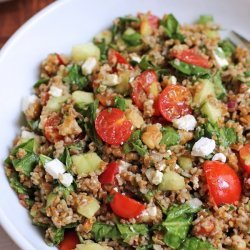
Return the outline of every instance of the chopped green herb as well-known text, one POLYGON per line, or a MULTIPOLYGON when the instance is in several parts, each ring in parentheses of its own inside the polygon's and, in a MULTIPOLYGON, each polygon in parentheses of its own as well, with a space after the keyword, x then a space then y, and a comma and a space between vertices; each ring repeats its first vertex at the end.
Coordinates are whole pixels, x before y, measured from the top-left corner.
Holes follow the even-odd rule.
POLYGON ((102 42, 98 42, 98 44, 96 41, 95 45, 100 49, 100 61, 105 61, 107 59, 107 55, 109 47, 106 43, 104 39, 103 38, 102 42))
POLYGON ((114 103, 115 101, 115 107, 120 109, 124 111, 126 108, 126 100, 124 98, 120 97, 116 97, 114 103))
POLYGON ((125 31, 125 32, 122 36, 123 41, 129 46, 136 46, 141 44, 142 43, 141 36, 140 34, 136 32, 132 32, 129 30, 130 31, 125 31))
POLYGON ((160 143, 160 144, 164 144, 168 147, 170 146, 177 145, 179 143, 180 139, 180 135, 178 133, 174 128, 170 127, 165 127, 163 128, 162 129, 162 135, 163 133, 162 139, 160 143))
POLYGON ((72 172, 71 171, 72 161, 68 148, 66 147, 63 153, 60 157, 59 160, 65 164, 66 171, 72 172))

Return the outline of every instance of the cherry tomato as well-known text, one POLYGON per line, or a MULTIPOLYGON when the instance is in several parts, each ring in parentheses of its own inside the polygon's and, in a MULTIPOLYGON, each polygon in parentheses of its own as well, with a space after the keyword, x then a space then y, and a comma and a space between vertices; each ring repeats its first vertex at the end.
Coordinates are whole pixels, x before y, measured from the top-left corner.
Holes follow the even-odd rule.
POLYGON ((235 171, 230 167, 226 164, 218 161, 206 161, 203 165, 204 170, 209 192, 213 202, 218 206, 222 204, 233 204, 238 201, 239 201, 241 193, 241 184, 239 179, 235 171))
POLYGON ((137 107, 141 110, 143 110, 143 107, 144 103, 148 98, 150 94, 156 99, 159 93, 160 89, 160 85, 158 81, 156 72, 152 70, 147 70, 143 72, 138 76, 136 78, 131 84, 133 89, 131 95, 132 98, 137 107))
POLYGON ((201 224, 195 225, 197 226, 193 228, 194 234, 194 235, 198 236, 203 235, 203 236, 207 236, 211 235, 211 234, 213 231, 215 227, 214 222, 211 220, 207 220, 200 223, 201 224))
POLYGON ((118 64, 122 64, 130 66, 129 67, 129 69, 132 69, 132 67, 128 62, 120 53, 113 49, 109 49, 108 56, 108 61, 110 65, 115 66, 118 64))
POLYGON ((98 134, 101 138, 104 141, 109 144, 114 145, 119 145, 127 141, 131 134, 132 130, 132 123, 128 120, 127 119, 124 113, 124 112, 119 109, 115 108, 109 108, 100 112, 100 113, 96 119, 95 123, 95 127, 98 134))
POLYGON ((112 162, 108 164, 104 172, 99 176, 99 180, 101 184, 111 184, 113 185, 117 183, 116 174, 118 174, 119 170, 119 164, 116 162, 112 162))
POLYGON ((240 149, 239 153, 240 161, 242 167, 246 173, 250 174, 250 143, 249 143, 245 145, 240 149))
POLYGON ((168 85, 162 92, 159 96, 159 108, 162 115, 166 120, 171 122, 171 121, 187 114, 191 113, 191 109, 189 105, 191 101, 192 96, 188 89, 182 86, 176 85, 168 85))
POLYGON ((59 65, 65 65, 63 58, 59 55, 61 54, 56 53, 57 58, 59 63, 59 65))
POLYGON ((114 213, 119 216, 123 218, 128 219, 133 218, 141 214, 141 213, 145 208, 145 206, 139 202, 133 199, 121 194, 117 192, 114 195, 113 199, 110 203, 110 205, 114 213))
POLYGON ((199 66, 205 68, 210 68, 210 64, 208 60, 204 57, 196 52, 195 50, 191 49, 186 49, 188 50, 177 51, 173 51, 170 55, 178 59, 183 62, 197 66, 199 66))
POLYGON ((54 114, 48 118, 45 123, 44 128, 44 134, 47 140, 51 142, 51 143, 55 143, 59 141, 64 139, 64 138, 61 134, 60 136, 58 126, 61 122, 61 118, 59 114, 54 114))
POLYGON ((68 231, 65 233, 63 241, 59 244, 59 250, 71 250, 75 249, 77 244, 81 244, 80 243, 79 239, 75 231, 71 230, 72 231, 68 231))

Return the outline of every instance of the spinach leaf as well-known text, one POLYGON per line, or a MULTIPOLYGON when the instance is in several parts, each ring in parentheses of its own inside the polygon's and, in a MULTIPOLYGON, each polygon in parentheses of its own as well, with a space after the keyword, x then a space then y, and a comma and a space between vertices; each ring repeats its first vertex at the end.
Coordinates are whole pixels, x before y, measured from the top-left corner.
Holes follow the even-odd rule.
POLYGON ((40 119, 36 120, 26 120, 28 125, 32 130, 32 131, 36 132, 40 132, 39 126, 40 120, 40 119))
POLYGON ((126 108, 126 100, 124 98, 120 97, 115 97, 115 99, 114 103, 115 107, 121 109, 123 112, 126 108))
POLYGON ((209 23, 213 23, 214 21, 214 20, 213 16, 209 15, 201 15, 198 20, 197 23, 198 24, 203 24, 204 25, 209 23))
POLYGON ((161 24, 164 28, 166 35, 170 38, 177 39, 183 42, 185 38, 180 32, 179 34, 179 24, 177 20, 174 16, 173 14, 168 14, 170 15, 165 16, 162 21, 161 24))
POLYGON ((39 156, 39 163, 43 166, 45 166, 46 163, 53 160, 52 159, 52 158, 49 157, 45 155, 41 154, 39 156))
POLYGON ((197 208, 195 209, 188 205, 189 204, 184 204, 180 205, 174 204, 175 205, 171 206, 167 213, 167 216, 165 220, 162 224, 162 225, 165 229, 164 242, 170 247, 174 249, 177 249, 186 238, 190 227, 192 223, 194 214, 198 212, 200 210, 197 208))
POLYGON ((146 236, 148 233, 148 227, 144 224, 117 224, 117 227, 121 235, 121 238, 125 241, 126 241, 137 235, 142 235, 146 236))
POLYGON ((177 145, 179 143, 180 139, 180 135, 178 133, 174 128, 170 127, 165 127, 163 128, 162 129, 162 135, 163 133, 162 139, 160 143, 160 144, 164 144, 168 147, 170 146, 177 145))
POLYGON ((190 237, 192 238, 187 238, 179 249, 180 250, 198 250, 196 249, 203 250, 216 250, 208 241, 204 241, 195 237, 190 237))
POLYGON ((189 64, 183 62, 177 59, 170 61, 170 64, 176 69, 182 73, 186 75, 193 76, 208 77, 210 74, 210 70, 197 66, 196 66, 189 64))
POLYGON ((16 193, 21 194, 28 194, 28 189, 21 184, 18 178, 17 174, 13 174, 8 178, 9 180, 10 186, 13 188, 16 193))
POLYGON ((120 233, 116 226, 112 225, 104 224, 106 223, 95 222, 92 228, 92 230, 91 232, 96 242, 102 241, 105 239, 110 239, 115 240, 119 238, 120 238, 120 233))
POLYGON ((100 50, 100 61, 102 61, 102 62, 106 60, 107 59, 107 55, 109 47, 106 43, 104 39, 103 38, 102 42, 95 42, 95 44, 100 50))
POLYGON ((219 45, 222 49, 223 50, 226 57, 231 57, 235 51, 235 47, 233 43, 228 39, 224 39, 226 40, 222 40, 219 44, 219 45))
POLYGON ((148 151, 147 152, 147 147, 143 144, 140 138, 141 138, 141 130, 137 130, 133 132, 128 141, 124 144, 123 149, 125 153, 126 154, 132 151, 136 151, 139 155, 143 157, 148 151))
POLYGON ((50 82, 49 81, 49 79, 47 78, 43 78, 39 79, 34 85, 33 88, 38 88, 41 84, 46 83, 50 82))
POLYGON ((30 140, 26 141, 15 147, 14 148, 11 152, 12 155, 14 155, 19 151, 17 150, 22 149, 26 151, 27 152, 31 152, 29 153, 33 152, 35 140, 32 138, 33 139, 28 139, 30 140))
POLYGON ((237 142, 237 135, 235 129, 233 128, 223 127, 225 128, 220 129, 220 133, 219 144, 226 148, 230 146, 232 144, 237 142))
POLYGON ((67 171, 71 171, 72 161, 68 148, 66 147, 63 153, 59 158, 60 161, 64 163, 66 170, 67 171))
POLYGON ((49 239, 46 239, 46 243, 50 246, 54 246, 55 244, 55 246, 59 245, 59 244, 64 238, 64 229, 62 228, 57 228, 53 226, 53 227, 48 228, 50 229, 49 239))
POLYGON ((68 75, 63 80, 67 83, 71 85, 78 87, 76 88, 81 90, 83 89, 88 85, 88 81, 87 77, 82 75, 81 71, 81 67, 79 65, 75 64, 73 64, 68 70, 68 75))
POLYGON ((219 99, 223 99, 226 95, 226 93, 227 95, 226 90, 222 83, 221 76, 220 72, 217 72, 213 77, 214 86, 215 90, 216 97, 219 99))
POLYGON ((127 30, 126 30, 122 36, 122 40, 129 46, 136 46, 141 44, 142 43, 141 36, 139 33, 129 29, 127 30))

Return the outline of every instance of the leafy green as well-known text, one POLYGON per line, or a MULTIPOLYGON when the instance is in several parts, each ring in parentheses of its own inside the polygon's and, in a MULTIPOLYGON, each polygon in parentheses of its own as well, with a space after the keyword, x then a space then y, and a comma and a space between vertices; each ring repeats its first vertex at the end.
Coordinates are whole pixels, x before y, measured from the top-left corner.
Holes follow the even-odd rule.
POLYGON ((120 109, 124 111, 126 107, 126 100, 124 98, 120 97, 116 96, 118 97, 115 97, 115 102, 114 100, 115 107, 120 109))
POLYGON ((141 44, 142 43, 141 36, 138 32, 128 33, 125 32, 122 36, 123 41, 128 45, 131 46, 136 46, 141 44))
POLYGON ((35 83, 33 87, 36 88, 38 88, 41 84, 46 83, 50 82, 49 81, 49 79, 47 78, 42 78, 40 79, 35 83))
POLYGON ((180 250, 216 250, 208 241, 204 241, 195 237, 190 237, 192 238, 187 238, 179 249, 180 250))
POLYGON ((222 40, 219 44, 219 45, 222 49, 223 50, 226 57, 231 57, 235 51, 235 47, 233 43, 228 39, 224 39, 226 40, 222 40))
POLYGON ((160 143, 160 144, 164 144, 168 147, 171 146, 176 145, 178 144, 180 140, 180 136, 176 130, 174 128, 170 127, 163 127, 162 130, 162 139, 160 143))
POLYGON ((187 204, 185 204, 179 205, 175 204, 170 207, 170 208, 167 213, 167 216, 165 220, 162 224, 165 230, 164 241, 168 246, 174 249, 177 249, 186 238, 190 227, 192 223, 194 214, 195 214, 200 210, 197 208, 193 208, 187 204))
POLYGON ((147 147, 143 144, 140 138, 141 138, 141 130, 137 130, 133 132, 128 141, 124 144, 123 149, 125 153, 126 154, 132 151, 136 151, 140 156, 144 156, 148 151, 147 152, 147 147))
POLYGON ((131 225, 125 224, 117 224, 117 227, 121 235, 121 238, 125 241, 126 241, 137 235, 142 235, 144 236, 148 234, 148 227, 144 224, 129 224, 131 225))
POLYGON ((72 162, 72 161, 68 148, 66 147, 63 153, 59 158, 60 161, 64 163, 66 170, 66 171, 70 171, 71 170, 72 162))
POLYGON ((77 88, 81 90, 85 88, 88 84, 88 80, 87 77, 82 75, 81 71, 81 67, 79 65, 75 64, 71 65, 68 70, 68 75, 63 80, 67 83, 71 85, 77 86, 77 88))
POLYGON ((176 69, 182 73, 186 75, 193 76, 208 77, 210 74, 210 70, 208 69, 197 66, 196 66, 189 64, 188 64, 177 59, 170 61, 170 64, 176 69))
POLYGON ((103 38, 102 42, 95 42, 95 44, 100 50, 100 61, 102 61, 102 62, 106 60, 107 58, 107 54, 109 46, 107 45, 104 39, 103 38))
POLYGON ((162 21, 161 24, 164 28, 166 35, 170 38, 177 39, 181 41, 184 41, 185 37, 180 33, 179 32, 179 24, 177 20, 174 16, 173 14, 168 14, 170 15, 165 16, 162 21))
POLYGON ((46 163, 53 160, 52 159, 52 158, 49 157, 45 155, 41 154, 39 156, 39 163, 43 166, 45 166, 46 163))
POLYGON ((32 138, 33 139, 28 139, 30 140, 26 141, 15 147, 13 149, 11 152, 12 155, 14 155, 19 151, 17 150, 22 149, 26 151, 27 152, 31 152, 29 153, 33 152, 35 140, 32 138))
POLYGON ((40 120, 39 119, 37 120, 27 120, 27 121, 28 126, 33 130, 31 131, 38 132, 40 131, 39 126, 40 120))
POLYGON ((60 184, 61 185, 56 186, 53 190, 52 192, 55 194, 60 194, 58 195, 62 196, 65 200, 69 194, 70 196, 70 193, 74 191, 74 187, 71 185, 68 187, 66 187, 60 184))
POLYGON ((64 238, 64 229, 62 228, 57 228, 53 226, 54 227, 50 227, 50 234, 49 239, 46 239, 48 245, 52 246, 53 245, 57 246, 64 238))
POLYGON ((105 239, 110 239, 115 240, 119 238, 120 236, 119 230, 118 230, 116 226, 105 224, 106 223, 95 222, 92 228, 92 230, 91 232, 95 240, 95 241, 99 242, 104 240, 105 239))
POLYGON ((84 122, 84 125, 85 131, 88 136, 96 145, 96 146, 100 147, 102 145, 102 141, 101 140, 97 134, 95 128, 96 111, 98 107, 98 100, 96 100, 92 103, 91 103, 88 105, 86 110, 82 110, 82 112, 83 116, 88 118, 88 121, 84 122))
POLYGON ((220 72, 218 72, 213 76, 213 80, 215 91, 216 97, 219 99, 223 99, 226 95, 227 93, 225 88, 222 83, 221 76, 220 72))
POLYGON ((8 178, 9 180, 10 186, 13 188, 16 193, 21 194, 28 194, 28 189, 21 184, 18 178, 17 174, 13 174, 8 178))
POLYGON ((201 15, 198 20, 197 23, 198 24, 202 24, 205 25, 203 24, 213 23, 214 19, 213 16, 209 15, 201 15))
POLYGON ((236 132, 234 128, 230 128, 226 127, 220 128, 219 129, 218 124, 209 122, 206 123, 202 125, 197 127, 195 131, 195 139, 196 141, 200 139, 201 137, 205 137, 212 138, 216 137, 216 143, 219 145, 221 145, 226 148, 232 144, 237 142, 237 136, 236 132))

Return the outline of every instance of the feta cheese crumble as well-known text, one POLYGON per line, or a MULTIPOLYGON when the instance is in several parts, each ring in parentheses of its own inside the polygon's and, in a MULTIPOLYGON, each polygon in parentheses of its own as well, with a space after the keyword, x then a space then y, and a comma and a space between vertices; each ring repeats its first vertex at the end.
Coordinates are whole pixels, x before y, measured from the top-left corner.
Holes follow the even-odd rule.
POLYGON ((61 175, 65 173, 65 167, 63 163, 57 159, 55 159, 46 163, 45 164, 45 169, 47 173, 51 175, 54 179, 58 179, 60 174, 61 174, 61 175))
POLYGON ((154 169, 150 168, 151 169, 147 169, 145 174, 146 174, 147 177, 150 182, 155 185, 159 185, 162 181, 163 177, 163 173, 158 170, 155 171, 154 169))
POLYGON ((62 173, 64 174, 60 174, 59 177, 59 181, 66 187, 68 187, 72 184, 73 180, 73 176, 69 173, 62 173))
POLYGON ((194 156, 204 157, 207 156, 212 153, 215 148, 216 145, 214 140, 205 137, 201 137, 194 145, 192 149, 191 155, 194 156))
POLYGON ((172 75, 172 77, 171 75, 169 79, 172 84, 175 85, 177 84, 177 78, 176 77, 172 75))
POLYGON ((49 92, 48 93, 53 96, 55 97, 59 97, 62 96, 63 90, 55 86, 51 86, 49 92))
POLYGON ((27 139, 27 140, 35 138, 35 134, 32 132, 28 132, 30 131, 23 130, 21 134, 21 138, 23 139, 27 139))
POLYGON ((22 110, 23 112, 27 111, 27 110, 31 104, 34 104, 38 99, 39 98, 35 95, 29 95, 31 96, 24 97, 22 100, 22 110))
POLYGON ((220 161, 224 163, 226 162, 226 156, 222 153, 217 153, 213 156, 212 161, 220 161))
POLYGON ((95 68, 97 64, 97 61, 95 57, 91 57, 89 58, 83 63, 81 68, 82 70, 83 75, 88 75, 92 73, 95 68))
POLYGON ((188 114, 184 116, 183 116, 178 119, 175 119, 173 122, 174 127, 176 127, 176 128, 188 131, 190 131, 194 130, 197 124, 197 122, 194 116, 189 114, 188 114))
POLYGON ((228 60, 227 60, 223 51, 222 48, 219 47, 217 48, 213 51, 213 55, 215 59, 217 64, 218 64, 218 66, 222 68, 228 66, 229 62, 228 64, 228 60))

